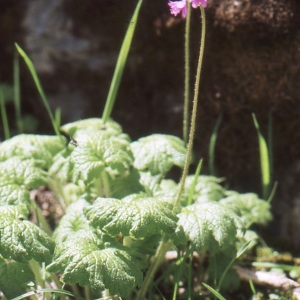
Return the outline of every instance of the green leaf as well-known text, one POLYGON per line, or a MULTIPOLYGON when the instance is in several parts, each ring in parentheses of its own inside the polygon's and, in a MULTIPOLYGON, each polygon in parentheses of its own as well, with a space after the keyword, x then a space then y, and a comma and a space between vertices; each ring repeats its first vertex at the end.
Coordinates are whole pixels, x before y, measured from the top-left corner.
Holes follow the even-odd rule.
POLYGON ((252 193, 240 194, 235 192, 231 192, 227 198, 222 199, 219 203, 223 205, 236 213, 240 218, 242 220, 245 227, 248 228, 254 223, 265 225, 272 219, 272 215, 270 211, 271 207, 268 202, 258 198, 256 194, 252 193))
POLYGON ((47 173, 40 168, 36 166, 34 160, 23 160, 18 157, 12 157, 3 162, 0 162, 0 171, 1 185, 15 184, 16 185, 23 186, 29 189, 33 189, 38 187, 47 183, 48 177, 47 173))
POLYGON ((81 180, 85 183, 88 184, 101 177, 101 173, 104 171, 112 177, 123 175, 128 172, 133 164, 133 158, 129 142, 124 139, 116 137, 111 137, 95 134, 92 138, 86 135, 86 140, 81 140, 78 145, 71 154, 71 162, 74 164, 73 177, 74 182, 81 180))
POLYGON ((92 131, 92 134, 100 134, 112 136, 118 136, 122 134, 122 127, 116 122, 110 119, 105 124, 102 119, 98 118, 88 118, 90 119, 86 119, 66 124, 61 127, 61 131, 66 133, 75 139, 80 138, 81 134, 87 134, 92 131))
POLYGON ((141 284, 142 280, 142 274, 141 269, 144 265, 144 261, 140 257, 135 255, 130 249, 121 245, 106 237, 106 242, 99 239, 96 235, 91 232, 86 233, 82 232, 78 232, 63 243, 57 246, 55 253, 55 260, 47 269, 51 272, 62 272, 61 282, 72 284, 77 283, 82 286, 90 285, 94 294, 100 294, 104 289, 108 289, 112 295, 117 294, 126 297, 132 289, 141 284))
POLYGON ((27 285, 35 281, 35 277, 28 264, 12 261, 6 261, 0 256, 0 289, 4 294, 7 299, 11 299, 24 293, 30 287, 27 285))
POLYGON ((80 231, 85 232, 90 231, 89 223, 85 216, 83 212, 83 208, 90 204, 82 198, 68 206, 66 213, 60 221, 58 226, 53 234, 53 238, 59 243, 64 242, 67 238, 72 237, 73 234, 80 231))
POLYGON ((178 166, 182 168, 184 166, 186 151, 186 149, 183 141, 177 137, 169 135, 158 134, 154 134, 147 137, 142 138, 135 142, 131 143, 131 147, 135 158, 134 165, 138 170, 143 171, 150 171, 152 175, 160 174, 164 176, 174 165, 178 166))
POLYGON ((34 259, 40 262, 49 261, 54 250, 54 241, 44 232, 31 222, 24 220, 27 219, 27 214, 26 210, 20 207, 10 206, 1 206, 0 209, 0 253, 3 257, 8 259, 10 258, 21 262, 27 260, 34 259))
POLYGON ((182 243, 191 242, 195 249, 199 252, 206 250, 214 253, 223 249, 223 250, 235 244, 237 231, 241 226, 239 218, 230 210, 216 202, 206 202, 202 203, 196 203, 182 209, 182 212, 178 215, 179 217, 176 242, 181 244, 182 243))
POLYGON ((0 186, 0 206, 5 205, 26 205, 29 211, 30 204, 31 204, 29 191, 25 188, 21 186, 14 184, 7 184, 9 185, 0 186))
MULTIPOLYGON (((198 177, 194 190, 193 199, 194 202, 196 202, 217 201, 223 198, 225 195, 226 190, 219 184, 222 180, 213 176, 208 176, 202 175, 198 177)), ((189 175, 191 176, 187 176, 185 184, 185 190, 188 191, 192 188, 193 183, 194 179, 194 175, 189 175)))
POLYGON ((177 216, 171 212, 172 207, 166 203, 158 201, 154 198, 146 198, 142 195, 134 194, 120 200, 109 198, 97 198, 92 206, 86 208, 86 215, 92 226, 97 227, 112 236, 116 236, 121 233, 125 236, 130 236, 136 239, 142 239, 149 235, 165 233, 170 234, 174 232, 176 226, 177 216))
POLYGON ((64 140, 56 136, 33 135, 27 134, 21 134, 3 142, 0 145, 0 161, 3 161, 14 156, 18 156, 23 159, 33 159, 41 162, 43 167, 49 168, 52 163, 52 159, 55 154, 65 147, 64 140))
POLYGON ((114 198, 120 199, 125 197, 131 194, 133 194, 146 191, 145 190, 144 188, 141 184, 139 180, 140 180, 140 176, 139 172, 135 169, 131 169, 129 175, 125 174, 125 176, 120 176, 113 178, 110 177, 109 183, 110 187, 110 196, 114 198))

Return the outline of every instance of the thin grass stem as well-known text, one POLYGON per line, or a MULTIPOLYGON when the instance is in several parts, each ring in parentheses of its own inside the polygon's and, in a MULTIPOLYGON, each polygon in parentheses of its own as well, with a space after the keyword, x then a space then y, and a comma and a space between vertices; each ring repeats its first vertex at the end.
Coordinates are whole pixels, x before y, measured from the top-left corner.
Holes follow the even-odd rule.
POLYGON ((13 89, 14 95, 14 104, 15 110, 16 124, 18 132, 21 133, 23 132, 23 123, 21 115, 21 107, 20 88, 20 84, 19 65, 19 57, 17 52, 15 50, 13 65, 13 69, 14 85, 13 89))
POLYGON ((7 114, 6 110, 4 97, 3 92, 0 86, 0 107, 2 120, 4 135, 5 140, 6 140, 10 138, 10 133, 8 121, 7 114))
POLYGON ((19 53, 23 58, 31 74, 36 86, 39 93, 42 99, 44 105, 50 118, 53 128, 57 136, 61 136, 60 135, 59 129, 56 123, 49 104, 43 89, 36 71, 33 64, 31 60, 22 48, 16 43, 15 44, 15 45, 19 53))

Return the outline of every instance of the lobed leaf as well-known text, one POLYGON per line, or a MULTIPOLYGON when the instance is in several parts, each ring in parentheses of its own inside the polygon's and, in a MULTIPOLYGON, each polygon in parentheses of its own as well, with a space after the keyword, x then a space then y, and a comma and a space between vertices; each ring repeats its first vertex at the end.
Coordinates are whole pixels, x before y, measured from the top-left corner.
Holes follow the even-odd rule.
POLYGON ((90 285, 94 294, 100 294, 104 289, 108 289, 112 295, 119 294, 123 297, 128 296, 130 291, 142 282, 142 272, 141 270, 144 265, 144 261, 140 257, 135 255, 130 249, 123 246, 106 237, 106 242, 99 239, 96 235, 91 232, 86 233, 78 232, 63 243, 57 246, 55 253, 55 260, 47 269, 51 272, 62 272, 61 282, 72 284, 77 283, 82 286, 90 285))
POLYGON ((186 151, 186 149, 183 141, 177 137, 169 135, 158 134, 155 134, 142 138, 135 142, 131 143, 131 148, 133 152, 135 160, 134 161, 134 165, 138 170, 143 171, 150 171, 152 175, 156 175, 160 174, 164 176, 174 165, 178 166, 182 168, 184 166, 186 151))
POLYGON ((0 253, 3 257, 8 259, 10 258, 21 262, 27 260, 34 259, 40 262, 49 261, 54 250, 54 241, 43 231, 31 222, 25 220, 27 217, 27 210, 19 206, 1 206, 0 209, 0 253))
POLYGON ((5 261, 0 255, 0 288, 3 293, 7 299, 11 299, 20 295, 26 292, 29 287, 29 284, 35 281, 35 277, 28 264, 12 261, 5 261))
POLYGON ((66 124, 61 127, 61 131, 62 131, 68 134, 73 138, 76 139, 81 136, 82 133, 87 134, 90 132, 97 134, 104 134, 112 136, 118 136, 122 134, 122 127, 116 122, 110 119, 105 124, 102 119, 98 118, 90 118, 88 119, 80 120, 78 121, 66 124))
MULTIPOLYGON (((194 191, 193 198, 194 202, 216 201, 222 199, 225 195, 226 190, 219 184, 222 180, 213 176, 200 175, 202 176, 198 176, 194 191)), ((186 179, 185 186, 185 190, 187 191, 192 188, 193 183, 194 179, 194 175, 189 175, 186 179)))
POLYGON ((231 210, 216 202, 205 202, 203 203, 196 203, 182 209, 182 211, 179 215, 178 228, 176 234, 175 241, 181 244, 182 243, 191 242, 195 249, 199 252, 206 250, 210 251, 212 254, 222 249, 226 249, 236 242, 236 237, 237 231, 241 226, 240 220, 231 210))
POLYGON ((35 164, 34 160, 23 160, 18 157, 13 157, 6 160, 7 161, 0 162, 0 171, 1 185, 6 185, 13 184, 25 187, 29 189, 33 189, 46 184, 48 177, 47 173, 35 164))
POLYGON ((79 199, 78 201, 73 203, 69 205, 65 214, 60 221, 58 226, 54 232, 53 237, 57 243, 61 243, 63 242, 77 232, 86 232, 90 229, 88 220, 86 218, 83 212, 83 208, 90 204, 83 199, 79 199))
POLYGON ((248 228, 254 223, 265 225, 272 220, 272 215, 270 211, 271 209, 270 203, 264 200, 258 198, 256 194, 252 193, 240 194, 235 192, 231 192, 228 197, 221 200, 220 203, 221 204, 235 212, 240 218, 242 220, 245 227, 248 228))
POLYGON ((92 226, 97 227, 112 236, 116 236, 121 233, 125 236, 130 236, 135 239, 142 239, 150 235, 165 233, 170 234, 174 232, 176 228, 176 222, 178 218, 171 212, 171 206, 164 202, 161 202, 154 198, 146 197, 146 198, 142 195, 135 194, 126 197, 121 200, 110 198, 97 198, 93 204, 93 205, 86 208, 85 213, 92 226))
POLYGON ((87 183, 91 183, 96 178, 100 178, 103 171, 107 172, 112 177, 122 175, 128 171, 133 164, 133 158, 129 142, 122 138, 99 135, 95 134, 93 137, 85 136, 87 140, 81 140, 79 144, 71 154, 70 159, 74 166, 73 177, 74 182, 81 180, 87 183))
POLYGON ((29 159, 33 159, 37 161, 42 162, 42 167, 49 168, 52 163, 52 159, 55 154, 65 147, 65 144, 62 138, 55 136, 38 135, 28 134, 22 134, 14 137, 5 141, 0 144, 0 161, 4 161, 12 157, 17 156, 25 160, 29 159))
POLYGON ((6 185, 0 186, 0 206, 7 205, 25 205, 27 206, 29 212, 30 204, 31 204, 29 191, 24 187, 14 184, 8 184, 6 185))

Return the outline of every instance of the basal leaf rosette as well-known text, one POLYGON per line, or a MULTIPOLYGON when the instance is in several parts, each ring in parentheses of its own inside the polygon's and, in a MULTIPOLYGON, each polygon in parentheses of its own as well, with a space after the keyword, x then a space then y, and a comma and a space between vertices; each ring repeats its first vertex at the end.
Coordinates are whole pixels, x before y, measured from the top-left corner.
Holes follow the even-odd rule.
POLYGON ((175 165, 182 168, 184 166, 186 151, 186 149, 183 141, 177 137, 169 135, 158 134, 155 134, 142 138, 130 144, 135 158, 134 165, 138 170, 143 171, 150 171, 152 175, 157 175, 159 174, 163 176, 175 165))
POLYGON ((155 198, 147 197, 142 194, 135 194, 126 197, 121 200, 110 198, 97 198, 93 204, 93 205, 86 208, 85 213, 91 224, 94 228, 99 228, 111 236, 116 236, 121 233, 124 236, 129 236, 135 239, 142 239, 151 235, 164 233, 171 234, 175 231, 176 227, 177 216, 172 213, 170 204, 162 202, 155 198))
POLYGON ((22 134, 14 137, 5 141, 0 144, 0 162, 16 156, 20 157, 23 160, 32 159, 41 162, 43 168, 49 168, 52 163, 53 156, 65 147, 65 142, 62 138, 55 136, 40 135, 26 134, 22 134))
POLYGON ((0 254, 5 258, 10 259, 10 258, 20 262, 32 259, 41 262, 50 262, 55 245, 54 241, 42 230, 31 222, 27 221, 27 209, 19 206, 0 206, 0 254))
POLYGON ((232 246, 236 241, 237 232, 241 227, 241 223, 237 215, 236 215, 229 209, 216 202, 195 203, 182 209, 182 212, 178 215, 179 219, 175 239, 174 237, 175 242, 180 244, 189 242, 194 246, 195 250, 199 252, 206 250, 214 253, 232 246))
POLYGON ((106 242, 101 241, 96 235, 91 232, 86 233, 78 232, 61 244, 55 248, 54 262, 46 268, 51 272, 62 272, 61 282, 72 284, 78 284, 82 286, 90 285, 94 293, 99 295, 104 289, 108 289, 111 295, 119 294, 122 297, 126 297, 132 289, 141 284, 143 275, 141 270, 144 266, 144 262, 142 258, 133 252, 128 248, 123 246, 108 238, 106 242))
POLYGON ((241 219, 245 227, 248 228, 254 223, 258 224, 265 225, 272 220, 272 215, 270 211, 271 205, 267 201, 260 199, 256 194, 252 193, 240 194, 236 192, 228 192, 229 196, 223 199, 218 202, 236 213, 241 219))
POLYGON ((74 166, 73 173, 73 181, 77 182, 81 179, 86 185, 92 182, 96 179, 101 178, 102 172, 104 172, 112 177, 123 175, 129 171, 133 164, 133 156, 130 147, 130 143, 125 139, 117 137, 106 136, 100 134, 98 135, 94 134, 93 137, 87 136, 78 141, 78 146, 71 152, 70 159, 74 166))

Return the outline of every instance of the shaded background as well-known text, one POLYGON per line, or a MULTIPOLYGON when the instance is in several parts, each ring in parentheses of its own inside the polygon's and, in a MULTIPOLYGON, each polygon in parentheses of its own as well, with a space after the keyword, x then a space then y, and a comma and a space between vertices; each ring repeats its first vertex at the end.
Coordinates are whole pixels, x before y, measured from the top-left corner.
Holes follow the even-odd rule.
MULTIPOLYGON (((279 182, 278 190, 273 201, 274 221, 265 232, 266 238, 281 238, 280 245, 300 249, 300 2, 296 0, 209 0, 207 10, 207 37, 200 93, 200 103, 195 143, 195 159, 203 158, 207 162, 208 143, 217 119, 221 113, 224 117, 219 131, 216 149, 216 174, 227 178, 230 188, 243 192, 255 192, 261 195, 259 160, 257 137, 251 114, 255 113, 265 136, 267 135, 269 116, 272 116, 273 126, 274 179, 279 182)), ((0 83, 9 88, 12 84, 13 72, 14 42, 18 42, 33 60, 53 111, 59 106, 62 111, 62 123, 70 122, 85 118, 101 116, 120 47, 133 11, 137 1, 101 0, 23 0, 0 0, 0 83)), ((174 18, 169 12, 167 0, 144 0, 141 10, 132 46, 112 116, 133 139, 156 132, 173 134, 182 137, 183 91, 183 49, 184 21, 179 17, 174 18)), ((26 121, 26 132, 53 133, 51 124, 27 69, 21 61, 21 81, 22 113, 26 121)), ((199 12, 194 9, 192 22, 191 51, 191 77, 193 80, 198 57, 200 34, 199 12)), ((6 96, 11 129, 15 131, 13 102, 6 96)), ((208 172, 205 164, 203 172, 208 172)))

